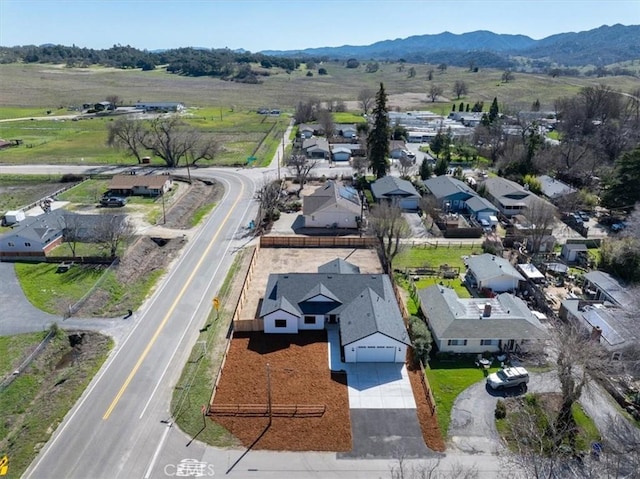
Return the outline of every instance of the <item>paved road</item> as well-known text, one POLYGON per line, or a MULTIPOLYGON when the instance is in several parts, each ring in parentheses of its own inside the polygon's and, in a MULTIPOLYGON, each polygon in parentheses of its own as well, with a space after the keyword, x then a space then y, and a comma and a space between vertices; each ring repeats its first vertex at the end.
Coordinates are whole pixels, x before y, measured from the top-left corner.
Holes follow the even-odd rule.
MULTIPOLYGON (((204 225, 191 241, 164 283, 136 316, 134 325, 124 340, 118 345, 96 377, 26 473, 27 478, 114 478, 145 477, 156 455, 171 456, 163 447, 172 428, 160 422, 169 418, 171 393, 198 333, 210 309, 211 300, 217 293, 232 261, 235 248, 245 243, 244 227, 253 215, 254 182, 246 177, 223 171, 206 171, 207 175, 217 179, 225 185, 225 195, 204 225)), ((177 445, 184 446, 184 437, 178 433, 177 445)), ((177 457, 176 462, 185 457, 182 451, 177 457)))

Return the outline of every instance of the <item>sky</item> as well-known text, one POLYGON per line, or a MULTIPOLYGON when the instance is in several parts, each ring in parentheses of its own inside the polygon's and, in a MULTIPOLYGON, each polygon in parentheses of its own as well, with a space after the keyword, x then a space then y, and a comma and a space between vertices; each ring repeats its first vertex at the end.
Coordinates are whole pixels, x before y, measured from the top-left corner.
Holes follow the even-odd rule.
POLYGON ((254 52, 266 50, 293 50, 314 47, 350 45, 367 45, 379 41, 447 31, 458 34, 479 30, 486 30, 503 34, 523 34, 537 40, 554 34, 589 30, 604 25, 640 25, 640 0, 182 0, 0 0, 0 46, 8 46, 52 43, 99 49, 108 48, 116 44, 151 50, 191 46, 211 48, 245 49, 254 52))

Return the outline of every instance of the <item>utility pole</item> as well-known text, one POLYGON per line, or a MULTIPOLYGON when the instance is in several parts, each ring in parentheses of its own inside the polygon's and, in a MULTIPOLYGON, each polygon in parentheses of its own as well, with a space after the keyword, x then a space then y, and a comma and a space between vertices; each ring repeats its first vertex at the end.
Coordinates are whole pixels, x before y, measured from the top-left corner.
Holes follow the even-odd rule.
POLYGON ((163 219, 163 224, 166 224, 166 219, 165 200, 165 193, 164 188, 163 186, 161 195, 162 197, 162 201, 163 219))

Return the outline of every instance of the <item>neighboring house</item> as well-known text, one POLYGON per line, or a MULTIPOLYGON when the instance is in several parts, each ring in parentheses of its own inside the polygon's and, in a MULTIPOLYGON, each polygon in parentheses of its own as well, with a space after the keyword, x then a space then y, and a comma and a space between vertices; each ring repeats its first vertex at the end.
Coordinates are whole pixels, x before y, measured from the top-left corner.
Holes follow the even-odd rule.
POLYGON ((508 291, 517 291, 520 281, 525 281, 525 279, 507 260, 491 254, 486 253, 481 255, 470 256, 466 261, 468 268, 465 279, 472 287, 480 289, 488 289, 496 293, 508 291))
POLYGON ((111 181, 108 186, 108 191, 110 195, 115 195, 128 196, 132 195, 151 196, 159 196, 171 190, 173 182, 170 176, 166 175, 134 175, 117 175, 113 176, 111 181))
POLYGON ((318 124, 300 124, 298 128, 299 133, 301 138, 305 138, 307 139, 313 136, 324 136, 325 132, 322 126, 318 124))
POLYGON ((498 208, 485 198, 478 196, 474 196, 465 201, 465 207, 470 216, 478 221, 485 220, 489 222, 492 226, 497 225, 498 221, 497 216, 498 208))
POLYGON ((347 162, 351 159, 352 149, 341 145, 339 145, 331 148, 331 156, 333 161, 340 162, 347 162))
POLYGON ((355 139, 357 136, 357 129, 356 125, 352 124, 336 124, 336 129, 342 137, 351 139, 355 139))
POLYGON ((608 302, 588 300, 575 298, 562 301, 559 313, 560 318, 564 320, 574 320, 590 331, 593 339, 599 339, 600 344, 607 350, 614 353, 614 359, 621 359, 621 353, 625 350, 640 350, 640 330, 637 326, 637 319, 630 311, 619 307, 608 302))
POLYGON ((318 188, 311 194, 303 197, 303 213, 305 221, 305 227, 316 227, 325 228, 329 227, 342 228, 358 228, 362 210, 361 200, 357 191, 353 188, 337 184, 333 181, 329 180, 322 186, 318 188))
POLYGON ((577 194, 577 190, 561 181, 547 175, 543 175, 538 177, 541 187, 541 193, 555 203, 560 200, 577 194))
POLYGON ((575 263, 579 261, 579 256, 587 253, 588 249, 586 245, 581 243, 577 244, 571 243, 567 243, 562 246, 560 256, 565 262, 570 263, 575 263))
POLYGON ((371 184, 371 189, 373 196, 378 202, 385 201, 396 203, 403 210, 418 210, 421 197, 411 182, 392 176, 386 176, 377 180, 371 184))
POLYGON ((404 153, 407 149, 405 141, 399 140, 391 140, 389 143, 389 147, 390 157, 393 159, 399 159, 404 157, 406 153, 404 153))
POLYGON ((548 337, 545 329, 538 319, 521 299, 508 293, 504 293, 492 298, 459 298, 454 290, 438 285, 418 290, 420 305, 439 352, 472 353, 516 351, 526 350, 530 345, 539 343, 548 337))
POLYGON ((339 323, 340 339, 345 362, 405 362, 407 347, 411 344, 388 276, 383 274, 290 273, 290 274, 270 274, 259 315, 264 321, 265 334, 282 333, 296 334, 300 331, 325 329, 325 323, 339 323))
POLYGON ((328 141, 324 138, 312 138, 308 139, 305 139, 302 144, 302 149, 304 153, 307 158, 316 159, 325 159, 330 157, 330 149, 328 141))
POLYGON ((6 233, 0 236, 0 260, 43 260, 47 253, 62 243, 64 224, 60 210, 55 210, 39 216, 26 218, 6 233))
POLYGON ((115 110, 116 108, 114 104, 110 102, 106 101, 102 101, 93 105, 93 108, 96 112, 111 111, 115 110))
POLYGON ((135 108, 144 110, 146 112, 180 112, 185 110, 185 105, 180 102, 138 102, 135 104, 135 108))
POLYGON ((465 183, 453 177, 442 175, 425 180, 423 183, 429 192, 433 195, 437 202, 439 207, 445 212, 459 212, 465 210, 465 205, 468 200, 477 196, 477 193, 465 183))
POLYGON ((528 205, 536 196, 527 189, 512 181, 501 177, 489 177, 482 184, 486 189, 486 198, 496 206, 503 215, 510 218, 514 215, 523 213, 527 209, 528 205))
POLYGON ((583 291, 593 299, 601 301, 607 301, 620 307, 626 307, 632 304, 633 300, 632 294, 616 279, 606 272, 600 271, 592 271, 584 275, 584 280, 583 291))

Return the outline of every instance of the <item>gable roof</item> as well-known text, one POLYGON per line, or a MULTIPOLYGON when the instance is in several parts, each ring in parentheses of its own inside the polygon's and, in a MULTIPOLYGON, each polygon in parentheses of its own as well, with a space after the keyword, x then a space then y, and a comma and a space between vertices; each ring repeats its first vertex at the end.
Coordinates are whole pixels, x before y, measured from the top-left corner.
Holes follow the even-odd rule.
POLYGON ((318 188, 311 194, 303 197, 303 215, 311 215, 331 207, 336 207, 350 212, 356 215, 361 214, 361 201, 357 191, 353 188, 338 184, 336 182, 329 180, 322 186, 318 188))
POLYGON ((503 205, 520 206, 527 206, 530 200, 536 196, 517 183, 502 177, 491 177, 486 179, 483 183, 491 196, 498 199, 503 205))
POLYGON ((585 274, 584 279, 590 282, 612 299, 620 306, 626 306, 632 303, 633 298, 624 286, 616 279, 609 274, 603 271, 596 270, 585 274))
POLYGON ((305 150, 313 149, 314 150, 319 150, 329 152, 329 144, 326 138, 310 138, 304 140, 302 144, 302 149, 305 150))
POLYGON ((398 307, 393 295, 386 300, 370 288, 366 288, 344 308, 341 314, 340 325, 340 333, 342 345, 347 345, 376 333, 380 333, 405 344, 410 345, 409 337, 401 317, 398 316, 398 307))
POLYGON ((537 178, 540 182, 541 188, 541 192, 546 196, 551 199, 556 199, 576 192, 576 189, 566 184, 561 181, 551 177, 547 175, 542 175, 537 178))
POLYGON ((391 140, 389 143, 389 148, 390 150, 401 149, 405 149, 406 147, 406 142, 403 140, 391 140))
POLYGON ((385 198, 389 199, 398 196, 403 197, 420 197, 420 195, 415 188, 409 181, 392 176, 386 176, 377 180, 371 184, 371 191, 376 199, 385 198))
POLYGON ((361 272, 359 267, 340 258, 337 258, 318 267, 318 273, 324 273, 331 274, 329 273, 346 274, 358 274, 361 272))
POLYGON ((467 260, 468 269, 471 270, 478 281, 488 280, 505 275, 513 277, 524 282, 525 279, 507 260, 491 254, 485 253, 486 254, 470 256, 467 260))
POLYGON ((9 231, 1 236, 4 238, 9 238, 14 237, 23 239, 29 241, 44 243, 48 243, 62 235, 64 225, 63 210, 57 209, 41 215, 27 217, 16 225, 9 231))
POLYGON ((161 189, 167 181, 170 181, 170 177, 166 175, 116 175, 112 177, 107 189, 119 189, 117 190, 132 189, 138 187, 145 187, 151 189, 161 189))
POLYGON ((399 308, 394 295, 392 286, 388 276, 383 274, 337 274, 315 273, 291 273, 287 274, 270 274, 268 280, 264 298, 259 313, 260 318, 280 309, 300 317, 305 314, 341 314, 340 325, 342 345, 361 339, 374 333, 379 332, 406 344, 410 344, 399 308), (320 293, 332 301, 308 301, 320 293))
POLYGON ((475 213, 487 210, 492 210, 490 211, 498 212, 498 208, 485 198, 478 196, 474 196, 466 200, 467 209, 475 213))
POLYGON ((423 182, 425 186, 434 196, 438 200, 460 193, 466 194, 470 197, 474 197, 478 194, 466 184, 458 179, 444 175, 438 176, 428 179, 423 182))
POLYGON ((542 324, 521 299, 508 293, 503 293, 493 298, 459 298, 453 289, 437 285, 417 290, 421 301, 421 308, 435 336, 439 339, 447 338, 454 339, 545 339, 547 334, 542 324), (491 311, 489 316, 483 316, 484 310, 489 303, 491 311))

